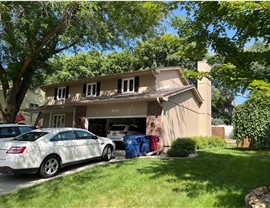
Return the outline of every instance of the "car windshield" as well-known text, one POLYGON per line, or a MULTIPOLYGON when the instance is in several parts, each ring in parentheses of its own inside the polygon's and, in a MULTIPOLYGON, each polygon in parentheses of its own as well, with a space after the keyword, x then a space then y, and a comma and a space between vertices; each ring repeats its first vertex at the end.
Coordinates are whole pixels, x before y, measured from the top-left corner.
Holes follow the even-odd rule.
POLYGON ((35 141, 39 138, 49 133, 47 132, 30 132, 23 134, 14 138, 13 140, 22 141, 35 141))

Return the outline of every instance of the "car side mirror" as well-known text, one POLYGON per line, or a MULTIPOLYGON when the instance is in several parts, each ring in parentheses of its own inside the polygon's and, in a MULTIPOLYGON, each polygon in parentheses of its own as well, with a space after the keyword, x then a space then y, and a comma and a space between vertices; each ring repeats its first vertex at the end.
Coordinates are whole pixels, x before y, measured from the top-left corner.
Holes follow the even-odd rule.
POLYGON ((98 139, 98 136, 97 135, 93 135, 93 139, 98 139))

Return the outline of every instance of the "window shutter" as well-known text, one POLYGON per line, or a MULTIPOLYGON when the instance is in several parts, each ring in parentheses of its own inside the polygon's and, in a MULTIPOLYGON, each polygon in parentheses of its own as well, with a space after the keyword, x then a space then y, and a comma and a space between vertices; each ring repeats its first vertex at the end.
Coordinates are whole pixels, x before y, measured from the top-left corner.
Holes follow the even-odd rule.
POLYGON ((82 97, 85 97, 86 95, 86 84, 83 84, 83 88, 82 97))
POLYGON ((137 92, 139 91, 139 77, 137 77, 139 76, 135 77, 135 87, 134 91, 137 92))
POLYGON ((99 96, 100 94, 100 82, 97 82, 97 89, 96 96, 99 96))
POLYGON ((69 86, 66 87, 66 92, 65 99, 68 99, 69 93, 69 86))
POLYGON ((58 89, 56 87, 55 89, 54 96, 54 100, 58 99, 57 98, 57 93, 58 89))
POLYGON ((118 93, 121 93, 122 91, 122 79, 118 79, 118 93))

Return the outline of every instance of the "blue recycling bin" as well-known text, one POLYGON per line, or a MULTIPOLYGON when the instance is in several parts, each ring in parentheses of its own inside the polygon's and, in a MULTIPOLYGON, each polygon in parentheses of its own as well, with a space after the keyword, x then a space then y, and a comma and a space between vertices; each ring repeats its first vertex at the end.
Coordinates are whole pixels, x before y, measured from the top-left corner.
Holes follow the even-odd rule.
POLYGON ((124 136, 124 140, 126 156, 127 159, 140 156, 140 148, 142 140, 142 139, 144 136, 145 135, 140 135, 136 134, 138 135, 126 135, 124 136))
POLYGON ((142 138, 141 139, 141 154, 144 155, 146 155, 149 151, 150 153, 150 137, 146 135, 142 138))

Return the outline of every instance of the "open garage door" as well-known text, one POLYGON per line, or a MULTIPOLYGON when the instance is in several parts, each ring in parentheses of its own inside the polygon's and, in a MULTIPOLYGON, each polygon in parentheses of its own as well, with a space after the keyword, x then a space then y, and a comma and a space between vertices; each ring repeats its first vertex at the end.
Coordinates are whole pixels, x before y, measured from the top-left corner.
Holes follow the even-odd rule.
POLYGON ((86 115, 88 119, 89 123, 89 130, 98 135, 99 136, 107 136, 107 133, 111 126, 115 124, 123 124, 128 125, 133 124, 145 128, 146 126, 147 104, 147 102, 127 102, 123 103, 119 103, 103 104, 102 103, 94 105, 88 106, 86 111, 86 115))
POLYGON ((118 118, 89 118, 88 120, 89 126, 89 130, 99 136, 103 136, 106 137, 107 135, 107 133, 111 126, 115 124, 120 124, 131 125, 131 124, 142 127, 146 129, 146 117, 133 117, 131 118, 127 117, 123 118, 122 117, 118 118))

